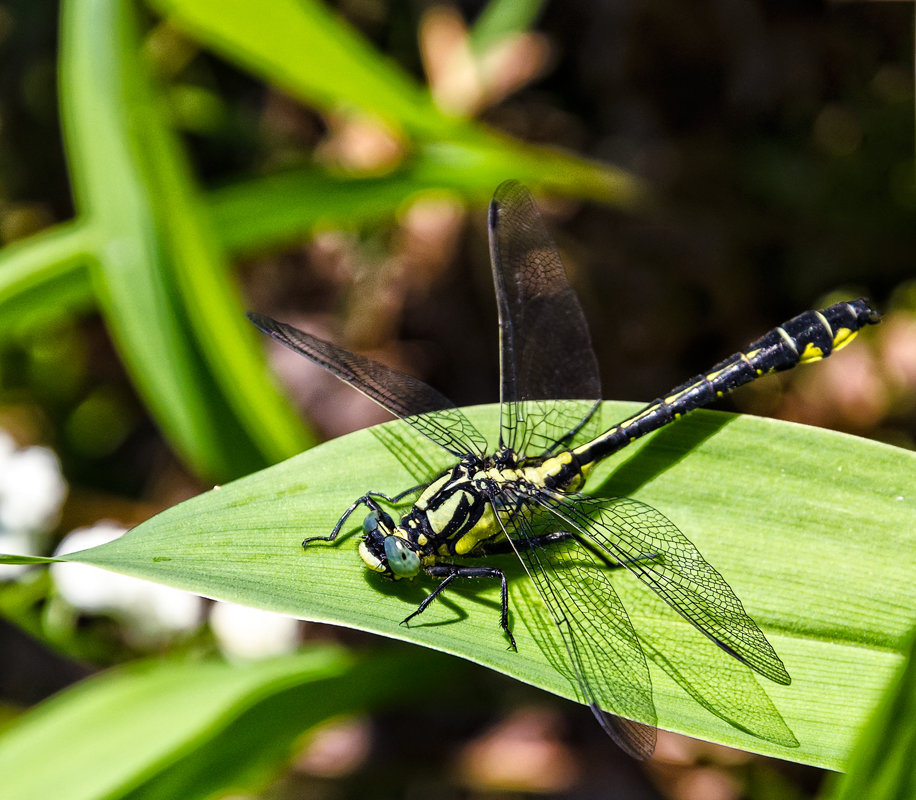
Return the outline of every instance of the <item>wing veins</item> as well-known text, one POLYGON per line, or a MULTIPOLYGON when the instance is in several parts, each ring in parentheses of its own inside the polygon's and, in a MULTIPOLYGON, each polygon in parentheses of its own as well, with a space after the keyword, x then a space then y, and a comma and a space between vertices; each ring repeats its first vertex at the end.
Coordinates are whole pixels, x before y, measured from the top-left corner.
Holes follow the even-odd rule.
POLYGON ((513 502, 502 508, 494 507, 501 525, 559 630, 567 650, 581 697, 590 707, 603 729, 627 752, 639 759, 648 759, 655 747, 655 712, 648 666, 635 630, 603 567, 574 539, 546 547, 528 546, 537 529, 560 530, 551 522, 563 520, 554 514, 542 514, 525 502, 527 495, 516 495, 507 491, 513 502), (651 725, 617 717, 601 709, 601 699, 618 713, 653 721, 651 725))
POLYGON ((600 378, 584 313, 567 277, 555 245, 528 190, 516 181, 507 181, 496 189, 489 214, 491 260, 500 324, 501 414, 501 444, 521 453, 543 453, 581 429, 583 438, 592 438, 597 431, 598 420, 589 418, 600 395, 600 378), (558 406, 553 401, 559 400, 574 401, 558 406))
POLYGON ((788 684, 791 680, 783 663, 761 630, 744 609, 740 600, 719 572, 705 560, 694 545, 663 515, 654 508, 629 498, 603 499, 575 494, 573 504, 541 493, 537 502, 562 517, 595 547, 605 552, 610 559, 625 567, 689 622, 727 652, 762 675, 780 684, 788 684), (657 531, 650 535, 647 530, 657 531))
POLYGON ((249 312, 247 316, 260 330, 290 349, 304 356, 346 382, 393 414, 406 422, 419 432, 459 458, 469 453, 484 454, 487 447, 485 438, 449 399, 417 378, 398 371, 281 322, 260 314, 249 312))

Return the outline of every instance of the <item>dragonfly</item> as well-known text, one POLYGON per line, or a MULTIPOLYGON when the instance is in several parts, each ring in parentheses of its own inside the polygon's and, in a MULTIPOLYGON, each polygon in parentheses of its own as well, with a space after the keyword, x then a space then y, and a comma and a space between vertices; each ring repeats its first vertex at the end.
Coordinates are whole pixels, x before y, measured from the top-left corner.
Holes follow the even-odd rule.
POLYGON ((485 559, 503 553, 515 553, 560 632, 577 692, 602 727, 625 752, 638 759, 650 758, 655 746, 657 720, 649 668, 636 631, 611 581, 615 570, 626 569, 723 650, 767 679, 786 686, 792 681, 781 659, 727 582, 671 520, 651 506, 628 497, 594 497, 581 491, 593 466, 635 441, 761 376, 825 358, 850 342, 862 327, 878 322, 881 316, 864 297, 801 314, 771 330, 752 344, 602 432, 599 419, 600 385, 598 368, 583 310, 567 278, 560 256, 527 188, 508 180, 496 189, 488 214, 490 253, 498 310, 501 393, 498 445, 493 449, 464 413, 439 392, 422 381, 259 313, 246 315, 264 333, 350 384, 455 457, 454 465, 424 484, 394 495, 371 489, 348 506, 328 536, 308 537, 302 546, 335 541, 356 509, 366 508, 358 551, 366 568, 398 581, 425 575, 438 582, 403 624, 425 611, 454 581, 485 578, 501 584, 500 624, 512 650, 517 648, 509 623, 508 583, 504 571, 485 559), (397 521, 390 512, 413 495, 416 499, 397 521))

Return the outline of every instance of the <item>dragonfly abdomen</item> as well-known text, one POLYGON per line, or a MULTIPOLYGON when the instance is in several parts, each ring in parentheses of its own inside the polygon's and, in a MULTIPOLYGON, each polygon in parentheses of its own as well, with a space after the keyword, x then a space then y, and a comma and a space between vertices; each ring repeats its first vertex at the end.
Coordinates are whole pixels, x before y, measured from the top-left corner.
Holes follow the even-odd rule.
POLYGON ((725 394, 766 374, 789 369, 799 364, 821 360, 850 342, 862 327, 879 322, 880 316, 864 297, 856 300, 838 303, 819 311, 807 311, 791 319, 750 344, 748 348, 718 363, 708 372, 679 385, 667 395, 652 402, 635 415, 621 422, 596 439, 578 448, 575 452, 584 465, 612 454, 636 439, 660 428, 692 410, 707 405, 725 394))

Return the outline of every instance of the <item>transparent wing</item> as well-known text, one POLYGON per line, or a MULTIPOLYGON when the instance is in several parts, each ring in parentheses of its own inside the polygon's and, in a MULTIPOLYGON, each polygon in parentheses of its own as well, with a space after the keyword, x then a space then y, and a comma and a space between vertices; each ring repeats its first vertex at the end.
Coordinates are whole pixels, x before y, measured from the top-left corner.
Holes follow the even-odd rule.
POLYGON ((541 491, 535 501, 565 520, 578 535, 582 543, 610 560, 627 568, 686 619, 727 652, 762 675, 777 683, 787 685, 792 681, 782 661, 753 619, 746 613, 740 600, 722 576, 702 556, 698 550, 674 524, 654 508, 629 498, 595 498, 583 495, 553 496, 541 491))
POLYGON ((566 276, 559 255, 528 190, 514 180, 498 186, 489 209, 490 252, 499 313, 501 382, 501 444, 524 454, 535 455, 553 450, 557 443, 567 446, 575 438, 596 436, 598 420, 591 420, 601 394, 599 374, 584 314, 566 276), (578 401, 558 404, 549 401, 559 400, 578 401))
POLYGON ((248 312, 247 316, 254 325, 280 343, 304 356, 346 382, 409 424, 419 432, 459 458, 469 453, 484 455, 487 448, 486 439, 448 398, 418 379, 395 370, 264 315, 248 312))
POLYGON ((513 497, 507 492, 508 505, 494 506, 504 530, 559 629, 567 649, 580 694, 607 733, 630 755, 642 759, 650 757, 654 749, 656 737, 656 717, 648 666, 637 636, 624 607, 610 582, 607 569, 573 538, 546 546, 531 544, 536 538, 550 532, 573 530, 565 518, 543 513, 529 504, 526 496, 513 497), (635 718, 651 721, 651 726, 636 722, 635 718), (602 706, 612 709, 619 717, 602 710, 602 706))

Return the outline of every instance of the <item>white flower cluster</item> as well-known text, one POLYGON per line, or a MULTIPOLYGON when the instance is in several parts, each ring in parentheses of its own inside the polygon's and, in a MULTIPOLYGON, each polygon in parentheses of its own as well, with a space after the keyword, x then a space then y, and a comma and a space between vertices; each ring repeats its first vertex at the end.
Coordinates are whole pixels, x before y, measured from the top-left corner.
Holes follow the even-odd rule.
MULTIPOLYGON (((19 449, 11 437, 0 429, 0 551, 24 555, 40 555, 47 535, 56 524, 67 490, 56 455, 49 448, 34 446, 19 449)), ((0 565, 0 580, 9 580, 21 574, 28 567, 16 565, 0 565)))
MULTIPOLYGON (((197 629, 203 622, 208 609, 202 597, 179 589, 73 562, 51 564, 50 570, 59 596, 74 609, 89 614, 107 614, 122 621, 129 638, 141 646, 158 645, 177 635, 197 629)), ((12 437, 0 429, 0 551, 20 555, 44 555, 47 536, 57 523, 67 490, 56 455, 48 448, 37 446, 18 448, 12 437)), ((267 611, 219 602, 210 609, 210 624, 221 650, 229 657, 244 659, 262 658, 294 651, 299 643, 299 624, 296 619, 267 611)), ((110 542, 127 532, 123 526, 110 522, 101 522, 91 527, 74 530, 61 541, 54 555, 64 555, 110 542)), ((0 580, 12 580, 29 567, 19 565, 0 565, 0 580)))

